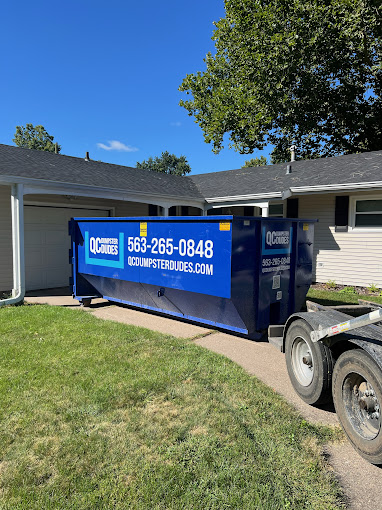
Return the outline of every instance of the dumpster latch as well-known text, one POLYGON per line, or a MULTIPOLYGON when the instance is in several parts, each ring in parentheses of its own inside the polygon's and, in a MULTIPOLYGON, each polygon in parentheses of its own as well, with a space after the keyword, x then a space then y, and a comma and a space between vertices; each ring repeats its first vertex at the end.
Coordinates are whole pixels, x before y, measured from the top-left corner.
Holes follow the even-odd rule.
POLYGON ((165 289, 164 288, 160 288, 158 291, 158 297, 164 296, 165 292, 165 289))

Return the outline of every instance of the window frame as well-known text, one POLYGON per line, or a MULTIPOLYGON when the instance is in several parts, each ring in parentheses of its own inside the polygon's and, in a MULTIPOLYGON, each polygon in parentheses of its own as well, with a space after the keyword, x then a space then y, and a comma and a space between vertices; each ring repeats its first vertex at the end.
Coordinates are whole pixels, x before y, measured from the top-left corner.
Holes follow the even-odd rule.
POLYGON ((268 217, 277 218, 285 218, 286 210, 286 205, 284 201, 272 201, 274 202, 269 202, 268 211, 268 217), (282 216, 278 215, 270 214, 270 206, 272 205, 282 205, 283 209, 283 211, 282 216))
MULTIPOLYGON (((357 196, 350 197, 349 210, 349 231, 362 232, 360 231, 369 232, 382 232, 382 226, 356 226, 356 214, 373 214, 373 212, 356 212, 357 202, 360 202, 382 200, 382 194, 377 195, 357 196)), ((381 212, 377 212, 374 214, 380 214, 382 217, 382 207, 381 212)))

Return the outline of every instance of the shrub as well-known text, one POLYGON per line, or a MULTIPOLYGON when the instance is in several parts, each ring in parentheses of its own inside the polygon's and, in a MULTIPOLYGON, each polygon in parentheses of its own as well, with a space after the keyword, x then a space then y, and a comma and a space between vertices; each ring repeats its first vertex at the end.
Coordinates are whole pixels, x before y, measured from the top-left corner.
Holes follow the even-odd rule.
POLYGON ((350 286, 349 287, 345 287, 339 291, 340 293, 349 294, 357 294, 357 292, 355 288, 350 286))

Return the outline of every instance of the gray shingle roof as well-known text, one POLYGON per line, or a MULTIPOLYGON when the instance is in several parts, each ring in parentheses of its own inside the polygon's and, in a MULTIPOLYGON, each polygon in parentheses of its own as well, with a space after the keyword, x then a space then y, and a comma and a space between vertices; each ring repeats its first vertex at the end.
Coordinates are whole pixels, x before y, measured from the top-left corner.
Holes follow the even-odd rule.
POLYGON ((93 161, 88 162, 79 158, 0 144, 0 175, 6 175, 109 188, 123 191, 199 199, 245 195, 281 192, 293 187, 335 185, 382 181, 382 151, 378 151, 290 163, 292 168, 292 174, 286 175, 287 163, 253 168, 247 168, 209 173, 185 177, 181 177, 118 165, 93 161))
POLYGON ((93 161, 85 161, 84 159, 41 151, 22 148, 0 144, 0 175, 5 175, 46 180, 67 183, 88 185, 115 189, 123 191, 202 199, 203 198, 199 190, 191 179, 123 166, 93 161))
POLYGON ((191 177, 204 197, 208 198, 266 193, 281 192, 292 187, 345 184, 382 181, 382 150, 372 152, 311 160, 306 160, 254 168, 247 168, 196 175, 191 177), (287 163, 291 165, 292 173, 286 176, 287 163))

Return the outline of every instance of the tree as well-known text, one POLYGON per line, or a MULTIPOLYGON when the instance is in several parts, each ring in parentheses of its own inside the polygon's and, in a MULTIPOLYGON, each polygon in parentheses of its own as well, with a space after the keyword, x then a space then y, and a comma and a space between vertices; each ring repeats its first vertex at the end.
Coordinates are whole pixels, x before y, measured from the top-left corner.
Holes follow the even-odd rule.
POLYGON ((191 172, 191 169, 187 161, 186 157, 182 155, 178 157, 173 154, 171 154, 167 151, 161 153, 161 156, 153 158, 149 157, 147 161, 146 160, 136 163, 136 168, 140 168, 163 173, 176 175, 183 176, 191 172))
POLYGON ((250 167, 254 167, 265 166, 268 164, 267 159, 265 156, 259 156, 261 157, 256 157, 246 161, 245 162, 244 166, 242 168, 250 167))
MULTIPOLYGON (((54 136, 48 134, 48 133, 42 125, 33 126, 32 124, 26 124, 26 126, 16 126, 16 131, 14 136, 13 141, 17 146, 27 148, 51 152, 55 152, 54 136)), ((58 145, 57 151, 60 152, 62 146, 58 145)))
POLYGON ((300 158, 323 156, 332 156, 337 154, 378 150, 382 148, 382 13, 381 0, 225 0, 226 17, 215 23, 214 35, 216 55, 209 53, 205 59, 206 71, 186 76, 179 89, 193 97, 180 103, 203 129, 205 141, 212 144, 215 154, 222 150, 224 134, 229 134, 232 147, 246 155, 270 143, 275 146, 272 161, 286 161, 289 156, 288 148, 293 144, 297 145, 300 158))

